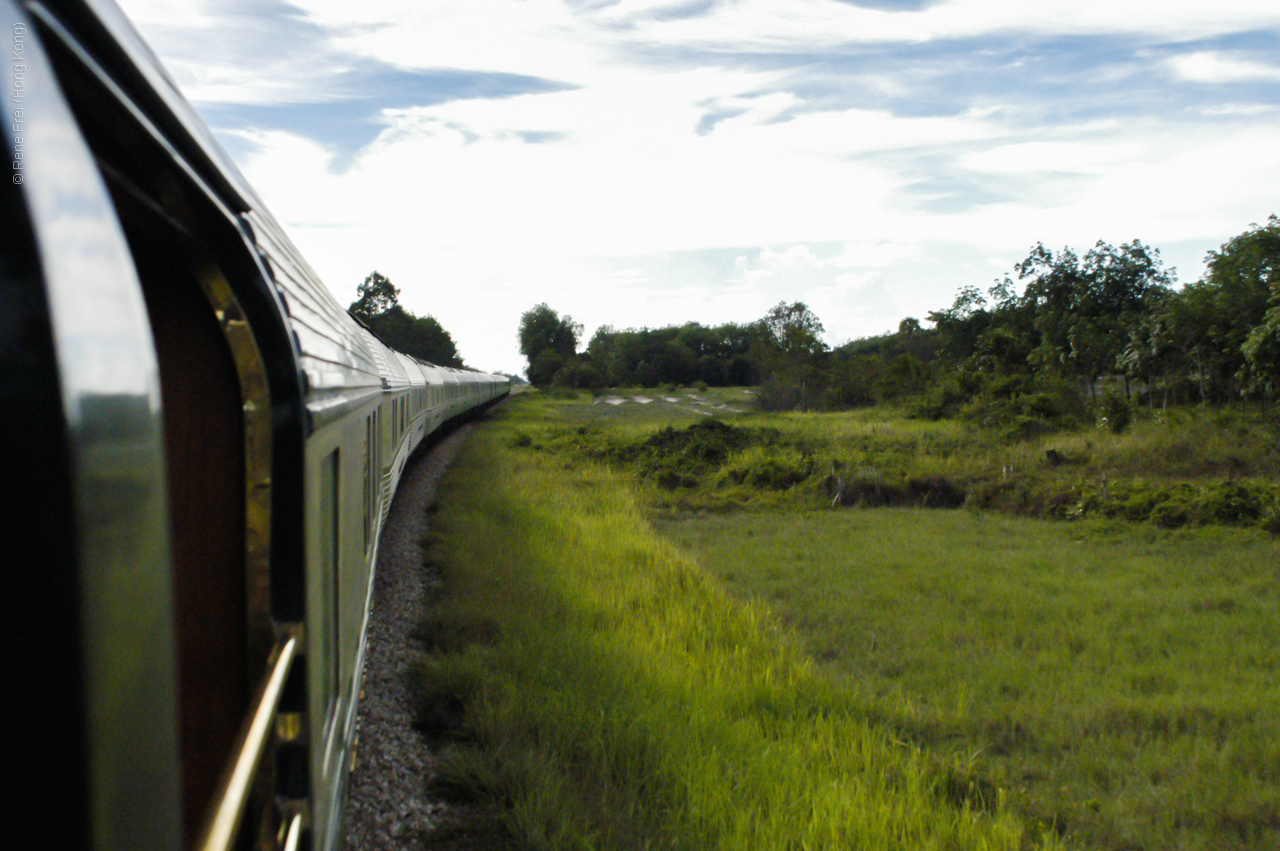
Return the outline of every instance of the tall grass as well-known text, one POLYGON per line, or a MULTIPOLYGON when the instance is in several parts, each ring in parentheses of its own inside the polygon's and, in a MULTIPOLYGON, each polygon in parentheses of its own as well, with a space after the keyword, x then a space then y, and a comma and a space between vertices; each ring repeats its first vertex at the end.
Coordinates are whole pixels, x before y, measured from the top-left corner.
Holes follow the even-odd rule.
POLYGON ((416 670, 423 724, 445 743, 440 784, 454 794, 494 805, 516 847, 529 849, 1015 849, 1058 846, 1055 834, 1029 832, 1005 809, 1002 791, 971 776, 966 761, 941 761, 897 736, 849 692, 819 675, 759 606, 732 601, 695 563, 651 532, 624 477, 595 464, 521 445, 540 403, 516 398, 500 418, 475 434, 443 486, 432 551, 444 578, 443 591, 420 631, 432 653, 416 670))
POLYGON ((1171 532, 1141 525, 1089 521, 1068 525, 965 512, 882 511, 705 516, 659 524, 742 599, 766 603, 795 633, 824 672, 875 710, 898 735, 955 763, 969 756, 973 775, 1006 789, 1008 804, 1029 823, 1050 825, 1084 847, 1102 849, 1255 849, 1280 847, 1280 575, 1280 543, 1256 531, 1212 528, 1171 532))

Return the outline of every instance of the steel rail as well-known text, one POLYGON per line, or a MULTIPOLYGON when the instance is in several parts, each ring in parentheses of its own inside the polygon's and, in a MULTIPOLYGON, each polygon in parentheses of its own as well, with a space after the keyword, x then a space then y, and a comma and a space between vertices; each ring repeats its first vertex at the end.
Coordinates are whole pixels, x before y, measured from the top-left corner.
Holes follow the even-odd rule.
MULTIPOLYGON (((197 847, 201 851, 230 851, 250 796, 251 788, 268 741, 288 673, 297 654, 298 642, 297 637, 290 637, 285 643, 277 648, 270 671, 261 688, 256 709, 242 736, 235 760, 214 799, 217 803, 210 816, 197 847)), ((295 835, 292 824, 289 835, 295 835)))

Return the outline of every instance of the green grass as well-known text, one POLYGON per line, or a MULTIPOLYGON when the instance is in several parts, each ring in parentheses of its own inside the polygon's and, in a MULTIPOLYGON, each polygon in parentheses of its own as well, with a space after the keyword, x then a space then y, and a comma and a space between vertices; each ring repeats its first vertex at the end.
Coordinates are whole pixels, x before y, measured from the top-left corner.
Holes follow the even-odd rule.
MULTIPOLYGON (((714 466, 688 472, 685 457, 672 457, 666 471, 648 453, 635 451, 660 429, 705 424, 710 418, 691 414, 680 405, 612 406, 596 404, 589 394, 558 400, 531 394, 532 414, 525 424, 524 438, 538 448, 606 461, 633 476, 647 505, 660 509, 717 511, 740 508, 815 508, 828 505, 841 493, 844 504, 871 503, 949 505, 964 501, 973 507, 1032 517, 1075 519, 1089 516, 1118 517, 1172 528, 1208 524, 1257 526, 1280 534, 1280 425, 1251 412, 1182 410, 1143 416, 1123 435, 1092 428, 1022 440, 1002 439, 998 431, 955 420, 926 421, 909 418, 901 411, 879 407, 835 414, 720 414, 716 419, 756 432, 770 431, 776 437, 740 446, 714 466), (1050 450, 1060 463, 1049 463, 1050 450)), ((722 396, 742 391, 721 389, 722 396)))
POLYGON ((769 607, 829 676, 898 735, 951 764, 969 764, 973 775, 1008 791, 1010 805, 1029 825, 1049 824, 1082 847, 1104 849, 1235 849, 1280 847, 1280 577, 1280 542, 1256 531, 1214 528, 1174 532, 1116 522, 1053 523, 974 513, 885 510, 815 513, 743 513, 659 521, 659 527, 742 600, 769 607))
POLYGON ((1121 436, 1097 428, 1015 442, 967 424, 913 420, 885 408, 838 414, 736 414, 696 415, 679 402, 605 406, 586 394, 554 396, 523 393, 474 436, 441 495, 433 552, 446 582, 420 633, 432 653, 417 671, 422 724, 441 744, 441 789, 496 815, 507 842, 517 848, 630 849, 948 848, 1231 849, 1280 847, 1279 541, 1262 531, 1276 515, 1280 449, 1274 424, 1240 412, 1181 412, 1141 420, 1121 436), (834 479, 918 499, 922 482, 945 481, 981 511, 831 510, 834 479))
POLYGON ((422 723, 442 745, 440 788, 460 798, 486 804, 499 814, 513 846, 523 849, 1012 849, 1058 846, 1052 831, 1026 830, 1004 807, 1002 791, 973 773, 969 761, 945 759, 902 740, 859 695, 820 675, 762 606, 734 600, 694 562, 653 533, 626 477, 580 457, 544 450, 519 439, 556 420, 546 403, 532 395, 514 399, 470 440, 441 490, 432 551, 443 575, 443 591, 419 631, 431 654, 416 670, 422 723))

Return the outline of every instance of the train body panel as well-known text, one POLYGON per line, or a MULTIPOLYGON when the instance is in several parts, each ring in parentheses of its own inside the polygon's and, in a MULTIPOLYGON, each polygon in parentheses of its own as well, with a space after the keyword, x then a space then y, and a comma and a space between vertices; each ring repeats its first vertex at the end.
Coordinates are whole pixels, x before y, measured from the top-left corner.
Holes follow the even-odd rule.
POLYGON ((25 109, 5 103, 6 143, 28 182, 5 184, 0 286, 22 323, 0 323, 0 369, 13 376, 54 375, 54 380, 13 380, 2 398, 32 414, 10 424, 5 459, 40 511, 5 536, 27 535, 42 550, 50 607, 34 609, 31 626, 57 622, 62 679, 44 689, 38 670, 19 678, 41 694, 30 711, 34 729, 66 744, 39 764, 29 756, 33 802, 55 802, 73 848, 218 847, 238 835, 256 848, 272 847, 291 831, 309 832, 311 848, 335 848, 339 841, 379 534, 412 451, 446 423, 507 394, 507 378, 427 364, 389 349, 342 309, 216 144, 120 12, 109 0, 0 3, 23 30, 25 109), (20 455, 23 445, 48 447, 40 467, 20 455))

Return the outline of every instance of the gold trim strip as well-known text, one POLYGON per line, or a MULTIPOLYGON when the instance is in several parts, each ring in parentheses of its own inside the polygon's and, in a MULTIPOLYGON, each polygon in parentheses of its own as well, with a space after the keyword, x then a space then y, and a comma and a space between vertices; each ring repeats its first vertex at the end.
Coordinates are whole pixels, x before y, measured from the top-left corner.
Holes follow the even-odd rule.
POLYGON ((221 326, 237 369, 243 406, 245 452, 246 588, 249 669, 251 679, 274 644, 270 605, 271 487, 271 466, 273 447, 270 391, 263 358, 252 329, 228 282, 217 265, 205 263, 200 270, 200 283, 221 326))
POLYGON ((302 816, 299 814, 294 816, 290 824, 283 848, 283 851, 296 851, 300 842, 302 823, 302 816))
POLYGON ((227 851, 232 848, 240 821, 246 808, 259 763, 268 743, 288 672, 297 653, 298 643, 292 636, 277 652, 270 673, 262 688, 253 717, 243 734, 234 765, 223 781, 223 785, 215 799, 218 803, 197 847, 203 851, 227 851))

